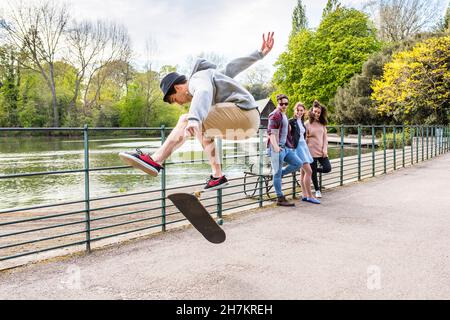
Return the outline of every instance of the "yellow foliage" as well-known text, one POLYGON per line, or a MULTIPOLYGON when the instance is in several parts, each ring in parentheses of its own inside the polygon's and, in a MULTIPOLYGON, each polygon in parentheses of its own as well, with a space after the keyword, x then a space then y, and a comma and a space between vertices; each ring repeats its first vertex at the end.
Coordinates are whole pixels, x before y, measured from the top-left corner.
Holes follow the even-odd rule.
POLYGON ((377 104, 377 109, 380 114, 393 117, 396 121, 407 122, 413 122, 428 121, 426 117, 432 117, 431 122, 438 122, 442 123, 447 121, 446 111, 449 107, 450 97, 450 36, 432 38, 418 44, 411 50, 395 54, 391 62, 386 64, 384 68, 384 74, 381 79, 373 81, 372 86, 373 91, 372 98, 377 104))

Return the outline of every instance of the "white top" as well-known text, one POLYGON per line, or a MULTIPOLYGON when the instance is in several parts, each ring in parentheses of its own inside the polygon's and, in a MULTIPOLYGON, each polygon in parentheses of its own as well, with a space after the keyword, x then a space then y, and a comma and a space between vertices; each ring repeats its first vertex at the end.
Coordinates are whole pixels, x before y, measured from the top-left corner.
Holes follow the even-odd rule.
POLYGON ((298 127, 299 125, 300 135, 299 142, 301 141, 305 141, 304 135, 306 130, 302 123, 301 119, 297 119, 298 127))

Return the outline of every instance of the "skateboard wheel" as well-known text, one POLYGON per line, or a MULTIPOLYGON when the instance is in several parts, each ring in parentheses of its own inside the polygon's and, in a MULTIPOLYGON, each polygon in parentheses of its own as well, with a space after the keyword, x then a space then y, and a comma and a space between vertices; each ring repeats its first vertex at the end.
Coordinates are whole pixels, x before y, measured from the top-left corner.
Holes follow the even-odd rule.
POLYGON ((200 198, 201 194, 201 193, 202 192, 198 191, 194 193, 195 197, 200 198))

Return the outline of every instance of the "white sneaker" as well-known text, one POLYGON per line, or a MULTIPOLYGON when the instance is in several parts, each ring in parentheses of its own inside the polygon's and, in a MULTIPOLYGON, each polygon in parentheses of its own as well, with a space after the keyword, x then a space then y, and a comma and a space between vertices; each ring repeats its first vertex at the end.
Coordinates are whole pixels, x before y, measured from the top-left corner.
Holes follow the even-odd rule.
POLYGON ((322 195, 320 191, 316 191, 315 193, 315 197, 318 198, 322 198, 322 195))

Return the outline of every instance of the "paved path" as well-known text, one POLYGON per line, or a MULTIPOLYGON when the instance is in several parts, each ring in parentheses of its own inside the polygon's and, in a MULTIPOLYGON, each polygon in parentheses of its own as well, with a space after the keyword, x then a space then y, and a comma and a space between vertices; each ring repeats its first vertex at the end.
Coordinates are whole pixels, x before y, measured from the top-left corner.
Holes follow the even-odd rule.
POLYGON ((0 299, 314 299, 450 299, 450 153, 435 159, 391 174, 325 192, 321 207, 298 203, 296 208, 273 208, 237 215, 224 223, 228 241, 221 245, 212 245, 202 239, 194 229, 175 231, 84 255, 30 266, 0 273, 0 299))

